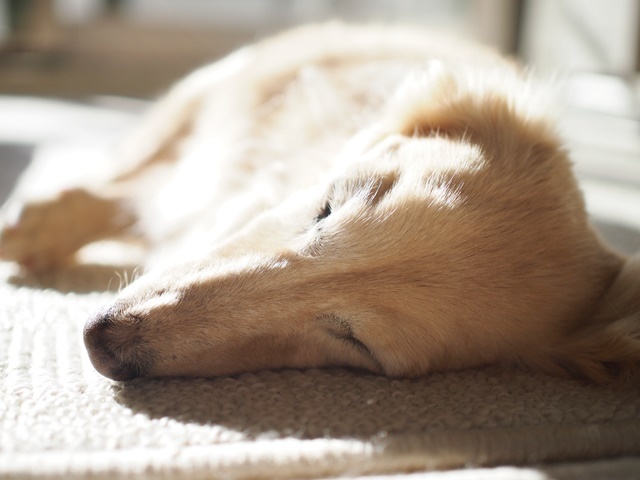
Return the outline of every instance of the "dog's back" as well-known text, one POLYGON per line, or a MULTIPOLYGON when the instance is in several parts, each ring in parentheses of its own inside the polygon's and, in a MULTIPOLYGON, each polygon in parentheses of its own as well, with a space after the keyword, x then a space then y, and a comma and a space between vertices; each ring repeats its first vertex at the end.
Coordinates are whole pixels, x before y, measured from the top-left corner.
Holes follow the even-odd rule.
POLYGON ((380 139, 374 127, 389 109, 390 98, 411 76, 441 62, 513 75, 517 66, 489 49, 447 37, 405 27, 357 26, 330 23, 299 28, 238 51, 221 61, 196 71, 176 86, 151 113, 139 132, 133 136, 120 156, 128 171, 172 157, 189 166, 181 169, 189 181, 172 183, 176 187, 163 197, 169 199, 150 212, 149 231, 182 236, 191 226, 207 222, 203 229, 217 232, 217 238, 222 239, 243 226, 256 214, 280 203, 293 193, 327 180, 331 172, 350 162, 348 144, 355 152, 380 139), (188 215, 189 208, 178 210, 175 217, 168 215, 174 198, 181 198, 183 206, 198 204, 203 207, 188 215), (220 211, 234 211, 233 219, 221 218, 220 211), (217 211, 216 218, 209 218, 207 212, 217 211), (194 198, 205 190, 210 196, 194 198), (167 217, 166 231, 159 225, 167 217), (244 196, 248 190, 255 201, 244 196))

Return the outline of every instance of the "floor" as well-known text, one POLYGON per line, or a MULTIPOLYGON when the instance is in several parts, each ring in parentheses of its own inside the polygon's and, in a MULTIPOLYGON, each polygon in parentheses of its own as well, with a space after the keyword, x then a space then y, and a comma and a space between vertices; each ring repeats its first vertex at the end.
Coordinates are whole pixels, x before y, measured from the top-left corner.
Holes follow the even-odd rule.
POLYGON ((0 143, 0 203, 4 203, 6 200, 19 176, 30 160, 33 152, 34 147, 28 144, 12 143, 0 143))

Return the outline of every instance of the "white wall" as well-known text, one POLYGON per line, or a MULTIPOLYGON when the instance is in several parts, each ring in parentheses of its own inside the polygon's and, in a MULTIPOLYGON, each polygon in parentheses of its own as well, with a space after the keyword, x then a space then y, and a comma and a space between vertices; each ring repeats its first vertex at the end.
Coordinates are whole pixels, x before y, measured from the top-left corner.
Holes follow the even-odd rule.
POLYGON ((526 59, 544 69, 555 70, 573 70, 592 71, 628 75, 635 69, 637 59, 638 39, 638 28, 640 21, 640 2, 636 0, 533 0, 528 2, 527 21, 525 25, 523 46, 526 59))

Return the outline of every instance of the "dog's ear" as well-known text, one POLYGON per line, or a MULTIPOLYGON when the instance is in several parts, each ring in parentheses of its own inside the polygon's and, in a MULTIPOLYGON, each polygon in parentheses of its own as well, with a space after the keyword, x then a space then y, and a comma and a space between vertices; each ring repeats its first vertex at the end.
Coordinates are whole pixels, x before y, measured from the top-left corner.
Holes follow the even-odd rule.
POLYGON ((570 334, 557 357, 557 363, 571 373, 579 375, 600 383, 620 379, 640 383, 640 252, 626 262, 611 287, 605 292, 592 319, 577 331, 570 334))
POLYGON ((456 64, 445 64, 432 61, 428 68, 409 77, 396 93, 390 104, 386 119, 387 130, 409 136, 434 136, 463 137, 477 144, 511 145, 511 138, 517 139, 517 144, 532 143, 540 147, 546 146, 557 148, 561 143, 555 131, 555 110, 553 88, 536 80, 512 66, 494 67, 489 71, 456 64))

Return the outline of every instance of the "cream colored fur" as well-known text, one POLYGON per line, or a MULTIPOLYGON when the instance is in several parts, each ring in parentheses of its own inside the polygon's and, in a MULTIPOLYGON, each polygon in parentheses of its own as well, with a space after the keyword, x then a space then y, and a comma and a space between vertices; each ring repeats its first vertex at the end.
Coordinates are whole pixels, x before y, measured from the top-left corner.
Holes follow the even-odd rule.
POLYGON ((628 261, 607 249, 591 229, 562 139, 557 136, 546 89, 510 62, 485 49, 409 29, 328 25, 298 29, 242 50, 184 79, 161 101, 119 157, 119 174, 98 188, 80 186, 46 202, 27 203, 4 228, 0 242, 3 256, 33 268, 57 267, 86 242, 123 232, 142 231, 150 243, 149 271, 119 293, 118 299, 87 322, 84 341, 98 371, 116 380, 138 376, 194 375, 211 376, 268 368, 340 365, 358 367, 393 376, 413 376, 492 363, 514 363, 553 373, 567 372, 599 381, 632 376, 640 361, 640 270, 638 258, 628 261))

